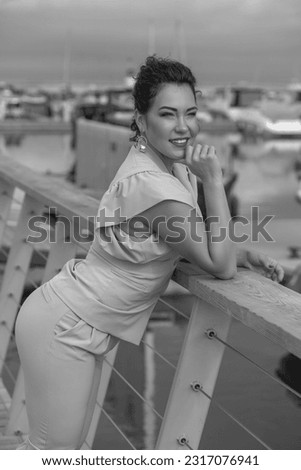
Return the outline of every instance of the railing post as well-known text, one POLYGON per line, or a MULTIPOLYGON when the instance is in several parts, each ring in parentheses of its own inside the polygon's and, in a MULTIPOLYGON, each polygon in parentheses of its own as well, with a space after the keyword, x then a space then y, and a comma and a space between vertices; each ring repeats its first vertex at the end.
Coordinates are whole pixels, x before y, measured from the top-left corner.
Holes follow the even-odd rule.
POLYGON ((12 202, 12 198, 14 191, 14 187, 11 185, 2 180, 1 182, 0 203, 0 246, 2 246, 3 245, 4 235, 8 217, 10 210, 12 202))
POLYGON ((165 413, 155 449, 179 449, 186 450, 190 448, 197 450, 211 401, 205 394, 212 396, 225 347, 219 342, 212 340, 209 333, 215 331, 221 339, 226 340, 231 321, 231 317, 201 299, 196 298, 187 329, 165 413))
POLYGON ((20 366, 18 375, 14 389, 9 415, 9 420, 6 426, 5 431, 5 435, 24 435, 28 434, 28 420, 25 405, 24 380, 22 368, 20 366))
MULTIPOLYGON (((61 223, 56 223, 54 237, 54 242, 50 243, 50 248, 44 273, 42 283, 47 281, 54 276, 65 263, 76 254, 77 247, 71 240, 70 225, 65 225, 61 223)), ((19 372, 12 399, 9 419, 5 433, 9 435, 20 433, 24 435, 28 433, 28 424, 25 404, 25 398, 24 381, 22 367, 20 366, 19 372)))
POLYGON ((102 367, 100 383, 95 407, 91 423, 85 442, 82 447, 82 449, 90 449, 92 448, 98 423, 100 418, 102 409, 105 399, 111 376, 112 370, 118 350, 118 345, 106 355, 107 362, 105 361, 103 362, 102 367))
POLYGON ((27 225, 30 217, 41 213, 42 204, 31 198, 26 194, 23 204, 18 223, 14 235, 6 265, 0 293, 0 376, 1 374, 7 351, 13 329, 16 316, 18 312, 26 278, 32 256, 33 248, 26 240, 29 230, 27 225))

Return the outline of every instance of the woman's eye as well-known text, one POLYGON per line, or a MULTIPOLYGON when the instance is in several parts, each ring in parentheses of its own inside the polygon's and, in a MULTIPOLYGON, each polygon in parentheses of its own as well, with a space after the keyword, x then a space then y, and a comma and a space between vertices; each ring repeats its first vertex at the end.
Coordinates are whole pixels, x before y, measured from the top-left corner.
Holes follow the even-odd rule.
POLYGON ((162 117, 169 116, 173 116, 173 114, 171 113, 166 113, 168 112, 161 114, 162 117))

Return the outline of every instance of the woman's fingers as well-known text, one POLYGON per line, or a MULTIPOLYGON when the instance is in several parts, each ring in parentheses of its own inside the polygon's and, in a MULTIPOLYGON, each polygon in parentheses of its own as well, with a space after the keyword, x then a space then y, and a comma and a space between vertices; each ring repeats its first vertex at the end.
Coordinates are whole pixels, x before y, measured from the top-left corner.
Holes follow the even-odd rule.
POLYGON ((187 164, 191 165, 194 162, 198 162, 201 158, 205 158, 209 156, 211 157, 215 156, 215 148, 214 146, 210 146, 206 144, 203 145, 198 143, 195 147, 188 145, 186 149, 185 159, 187 164))
POLYGON ((208 156, 209 146, 205 144, 205 145, 202 146, 200 152, 199 157, 202 158, 206 158, 208 156))
POLYGON ((213 157, 217 156, 216 155, 216 151, 214 146, 210 146, 208 152, 208 156, 213 157))
POLYGON ((202 145, 198 143, 192 151, 192 161, 199 162, 201 158, 202 159, 206 159, 207 157, 211 157, 215 156, 215 147, 207 145, 207 144, 202 145))
POLYGON ((267 267, 272 280, 275 281, 281 282, 283 280, 284 276, 284 271, 282 267, 277 261, 270 258, 268 258, 267 267))
POLYGON ((189 145, 187 146, 185 154, 185 163, 190 167, 191 171, 199 177, 203 181, 210 181, 218 178, 222 178, 221 167, 218 159, 216 155, 215 147, 205 144, 203 145, 198 143, 194 147, 189 145))
POLYGON ((268 278, 273 280, 274 281, 280 282, 283 280, 284 276, 284 272, 283 268, 280 263, 276 260, 262 253, 258 253, 257 256, 257 260, 255 257, 253 260, 249 260, 249 261, 251 265, 261 267, 262 273, 263 274, 268 278))
POLYGON ((191 165, 192 163, 192 157, 193 151, 194 149, 192 145, 188 145, 186 148, 185 157, 186 163, 187 165, 191 165))
POLYGON ((276 272, 275 271, 272 275, 271 280, 272 278, 272 280, 277 282, 279 280, 276 272))
POLYGON ((202 149, 204 146, 200 145, 202 144, 197 144, 193 151, 192 157, 192 161, 194 162, 198 162, 200 158, 200 156, 202 149))
POLYGON ((275 268, 276 280, 278 280, 278 282, 281 282, 283 280, 284 276, 284 270, 280 264, 278 263, 275 268))

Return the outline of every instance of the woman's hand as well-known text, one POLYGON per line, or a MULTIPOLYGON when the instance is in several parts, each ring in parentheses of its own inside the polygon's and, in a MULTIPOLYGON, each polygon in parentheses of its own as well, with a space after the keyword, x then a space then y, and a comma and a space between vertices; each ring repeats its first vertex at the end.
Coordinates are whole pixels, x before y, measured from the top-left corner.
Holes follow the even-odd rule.
POLYGON ((222 182, 223 178, 221 166, 218 158, 216 154, 215 147, 207 145, 196 144, 195 146, 188 145, 186 149, 185 162, 190 169, 196 176, 200 177, 203 183, 222 182))
POLYGON ((237 266, 242 266, 259 273, 272 280, 277 282, 281 282, 284 277, 284 271, 281 265, 274 259, 263 253, 258 252, 254 250, 237 250, 237 266))

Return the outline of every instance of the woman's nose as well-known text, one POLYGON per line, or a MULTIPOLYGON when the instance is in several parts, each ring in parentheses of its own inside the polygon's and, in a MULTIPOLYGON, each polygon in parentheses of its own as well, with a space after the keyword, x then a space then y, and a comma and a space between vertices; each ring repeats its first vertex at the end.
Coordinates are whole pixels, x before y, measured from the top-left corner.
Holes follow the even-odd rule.
POLYGON ((177 122, 176 129, 178 132, 186 132, 188 130, 188 126, 186 121, 185 118, 178 118, 177 122))

